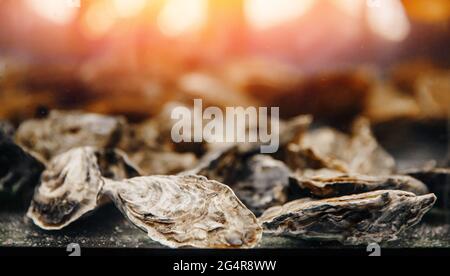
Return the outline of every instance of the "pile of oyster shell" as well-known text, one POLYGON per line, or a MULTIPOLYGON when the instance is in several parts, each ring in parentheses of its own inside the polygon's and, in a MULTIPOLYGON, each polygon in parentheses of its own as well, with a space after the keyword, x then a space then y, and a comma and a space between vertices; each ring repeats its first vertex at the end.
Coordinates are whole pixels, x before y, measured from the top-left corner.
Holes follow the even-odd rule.
POLYGON ((0 194, 11 197, 35 188, 27 216, 39 227, 46 230, 60 230, 104 205, 112 202, 130 222, 147 233, 151 239, 170 247, 227 248, 250 248, 258 245, 263 234, 290 236, 302 239, 339 241, 345 244, 358 244, 395 240, 402 231, 417 224, 436 202, 437 197, 448 197, 448 190, 439 189, 448 181, 449 168, 430 168, 405 172, 397 172, 395 161, 377 142, 373 135, 368 121, 362 118, 354 122, 352 133, 344 133, 331 128, 310 128, 312 117, 304 116, 282 123, 280 130, 281 148, 275 155, 260 155, 258 144, 174 144, 170 137, 171 122, 166 113, 139 125, 132 125, 122 118, 76 112, 53 111, 45 118, 26 121, 15 131, 6 123, 0 123, 0 194))

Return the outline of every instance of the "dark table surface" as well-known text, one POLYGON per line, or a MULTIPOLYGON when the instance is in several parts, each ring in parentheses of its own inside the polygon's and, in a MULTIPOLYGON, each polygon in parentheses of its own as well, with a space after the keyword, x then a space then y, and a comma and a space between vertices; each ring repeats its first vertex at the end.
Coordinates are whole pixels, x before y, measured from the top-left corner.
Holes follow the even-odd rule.
MULTIPOLYGON (((24 211, 0 211, 0 246, 9 247, 48 247, 53 248, 58 247, 65 248, 72 243, 77 243, 86 248, 165 248, 149 239, 145 234, 123 218, 121 214, 112 206, 106 206, 93 214, 61 231, 44 231, 34 226, 32 222, 25 219, 24 211)), ((450 225, 446 221, 450 216, 444 212, 435 210, 426 216, 422 223, 402 234, 399 240, 383 244, 383 248, 427 248, 431 247, 450 248, 450 225)), ((278 237, 264 235, 262 242, 258 248, 306 248, 311 249, 324 248, 349 248, 336 243, 326 242, 303 241, 298 239, 278 237)))

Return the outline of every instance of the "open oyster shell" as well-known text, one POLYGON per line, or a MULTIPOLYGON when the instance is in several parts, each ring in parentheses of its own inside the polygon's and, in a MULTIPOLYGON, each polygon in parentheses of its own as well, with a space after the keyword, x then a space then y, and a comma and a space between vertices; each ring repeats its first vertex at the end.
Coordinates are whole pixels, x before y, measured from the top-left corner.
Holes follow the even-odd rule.
POLYGON ((369 123, 366 119, 358 119, 353 126, 353 133, 351 137, 345 134, 330 128, 323 128, 309 132, 301 137, 299 143, 289 145, 287 159, 286 161, 291 168, 300 170, 307 169, 327 169, 339 171, 346 173, 353 173, 371 175, 391 175, 395 170, 395 160, 378 144, 371 131, 369 123))
POLYGON ((94 146, 100 148, 114 147, 120 142, 125 126, 125 121, 120 118, 110 117, 101 115, 78 112, 74 112, 52 111, 47 118, 26 121, 18 128, 16 136, 16 141, 26 149, 40 155, 44 160, 48 160, 71 149, 86 146, 94 146))
POLYGON ((388 241, 397 239, 397 235, 406 229, 420 222, 425 213, 431 209, 436 200, 436 196, 432 194, 417 196, 411 193, 402 191, 377 191, 373 192, 355 195, 322 200, 302 199, 292 202, 280 207, 274 207, 266 211, 259 220, 266 232, 278 235, 292 236, 305 239, 324 240, 335 240, 347 244, 361 244, 388 241))
POLYGON ((20 194, 21 195, 26 196, 26 192, 31 192, 35 185, 39 182, 39 178, 42 172, 45 168, 43 164, 27 153, 20 147, 14 143, 6 133, 0 130, 0 196, 8 197, 20 194))
POLYGON ((40 186, 36 190, 27 215, 38 226, 43 229, 50 230, 58 230, 67 226, 86 214, 94 210, 102 201, 100 192, 104 184, 104 180, 103 176, 118 180, 127 177, 132 177, 140 174, 132 165, 128 164, 127 159, 119 152, 111 150, 99 150, 92 147, 75 148, 56 157, 50 162, 47 168, 42 175, 40 186))
POLYGON ((343 174, 338 172, 323 170, 306 172, 302 175, 296 175, 291 178, 291 190, 299 189, 299 193, 308 196, 323 198, 328 198, 369 192, 379 190, 400 190, 410 192, 419 195, 423 195, 429 193, 428 188, 421 182, 416 179, 409 176, 398 175, 386 176, 372 176, 353 174, 343 174))
POLYGON ((227 248, 246 248, 256 246, 261 238, 262 230, 252 212, 245 207, 228 187, 215 181, 210 181, 203 177, 197 176, 150 176, 121 181, 105 180, 104 193, 112 198, 117 206, 131 222, 146 232, 150 238, 170 247, 227 248))

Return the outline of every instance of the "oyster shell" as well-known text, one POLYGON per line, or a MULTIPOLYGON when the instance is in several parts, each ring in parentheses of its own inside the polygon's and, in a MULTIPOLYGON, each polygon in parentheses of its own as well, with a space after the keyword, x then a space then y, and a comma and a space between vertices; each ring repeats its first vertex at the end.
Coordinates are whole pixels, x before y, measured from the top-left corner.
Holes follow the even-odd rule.
POLYGON ((280 148, 284 148, 291 143, 299 140, 306 132, 310 126, 313 120, 313 117, 309 115, 302 115, 293 118, 288 121, 281 123, 280 128, 280 148))
POLYGON ((120 142, 125 126, 125 121, 120 118, 110 117, 101 115, 78 112, 74 112, 52 111, 47 118, 27 121, 20 126, 17 132, 16 137, 17 142, 25 148, 40 155, 43 159, 48 160, 71 149, 86 146, 94 146, 100 148, 114 147, 120 142))
POLYGON ((410 192, 419 195, 423 195, 429 193, 428 188, 421 182, 412 177, 399 175, 385 176, 372 176, 352 174, 343 174, 338 172, 323 170, 319 171, 307 172, 302 175, 297 175, 291 178, 291 185, 298 186, 291 189, 293 190, 300 188, 300 194, 322 198, 328 198, 369 192, 379 190, 400 190, 410 192))
POLYGON ((27 216, 32 219, 36 225, 43 229, 50 230, 58 230, 67 226, 86 214, 94 210, 103 201, 100 195, 100 192, 104 184, 104 180, 103 176, 119 180, 123 178, 139 175, 138 171, 134 168, 120 152, 112 150, 99 150, 92 147, 75 148, 56 157, 49 163, 48 167, 42 175, 40 186, 36 189, 35 194, 28 211, 27 216))
POLYGON ((256 155, 247 160, 244 167, 238 172, 240 175, 235 183, 230 184, 230 186, 239 198, 255 215, 259 216, 266 210, 271 207, 283 204, 287 202, 288 196, 289 179, 291 172, 283 162, 276 160, 269 156, 260 155, 256 155))
MULTIPOLYGON (((283 162, 279 161, 268 155, 264 155, 260 154, 260 143, 247 143, 245 144, 229 145, 204 157, 199 166, 188 173, 201 175, 213 180, 226 184, 231 187, 241 201, 251 210, 257 215, 259 215, 268 208, 277 205, 285 203, 288 197, 289 178, 291 171, 283 162)), ((310 116, 300 116, 280 125, 280 146, 282 150, 289 143, 296 140, 307 128, 310 124, 312 119, 310 116)))
POLYGON ((397 235, 406 229, 420 222, 425 213, 431 209, 436 200, 436 196, 432 194, 417 196, 411 193, 402 191, 376 191, 368 193, 336 198, 321 200, 302 199, 292 202, 280 207, 274 207, 266 211, 259 220, 266 232, 278 235, 284 235, 297 237, 305 239, 324 240, 336 240, 346 244, 361 244, 388 241, 397 239, 397 235))
POLYGON ((430 191, 436 194, 438 199, 436 205, 442 208, 450 208, 450 168, 443 168, 429 167, 431 168, 417 169, 413 169, 402 172, 421 181, 426 184, 430 191))
MULTIPOLYGON (((185 142, 175 143, 172 138, 172 130, 177 121, 177 120, 172 119, 172 113, 177 108, 185 108, 190 111, 191 118, 198 120, 198 116, 194 116, 194 109, 180 102, 169 102, 163 106, 160 113, 156 116, 138 125, 134 126, 135 139, 131 142, 134 142, 126 149, 130 156, 134 153, 138 153, 144 151, 149 151, 163 154, 170 153, 184 153, 189 152, 198 155, 203 155, 208 149, 206 143, 185 142)), ((192 131, 191 140, 195 141, 195 133, 192 131)), ((201 119, 200 121, 193 122, 201 124, 205 122, 201 119)))
POLYGON ((141 149, 143 150, 134 153, 130 153, 130 160, 134 163, 141 169, 143 173, 142 175, 167 175, 176 174, 193 168, 197 163, 197 158, 194 154, 190 153, 180 153, 169 151, 153 151, 149 149, 141 149))
POLYGON ((27 215, 38 226, 43 229, 50 230, 59 230, 70 224, 97 207, 99 195, 104 182, 101 176, 94 148, 77 148, 54 158, 49 165, 47 169, 42 175, 41 184, 36 191, 27 215))
POLYGON ((102 177, 116 180, 120 180, 124 179, 131 178, 143 175, 142 171, 139 167, 135 166, 125 153, 117 149, 95 149, 91 148, 90 150, 94 150, 102 177))
POLYGON ((20 147, 13 142, 5 132, 0 131, 0 194, 6 197, 21 194, 25 196, 27 192, 32 191, 35 185, 39 182, 39 178, 42 172, 45 168, 43 164, 27 153, 20 147))
POLYGON ((4 121, 0 121, 0 135, 1 135, 5 136, 9 138, 13 138, 15 130, 13 126, 9 123, 4 121))
POLYGON ((262 234, 262 230, 253 214, 239 201, 230 188, 215 181, 210 181, 203 177, 197 176, 150 176, 121 181, 105 180, 104 192, 111 197, 122 212, 131 222, 146 232, 150 238, 170 247, 229 248, 244 248, 253 247, 258 244, 262 234))
POLYGON ((351 174, 352 173, 368 175, 391 175, 395 170, 395 160, 378 144, 371 131, 369 122, 365 119, 361 118, 354 123, 353 128, 353 133, 351 137, 345 134, 330 128, 325 128, 314 130, 303 135, 298 144, 291 144, 288 148, 287 163, 291 168, 300 170, 307 169, 329 169, 351 174))
POLYGON ((197 164, 197 154, 203 153, 202 144, 186 143, 175 144, 171 137, 171 129, 175 122, 171 117, 171 113, 174 108, 181 106, 187 108, 184 104, 173 102, 165 105, 159 115, 143 123, 133 127, 134 137, 123 147, 132 161, 141 168, 145 175, 169 175, 174 174, 191 169, 197 164))
MULTIPOLYGON (((208 154, 200 161, 199 165, 192 170, 183 174, 193 174, 205 176, 209 179, 217 181, 226 184, 235 182, 237 178, 237 171, 243 164, 248 157, 245 150, 241 150, 243 149, 237 145, 232 145, 215 152, 208 154)), ((249 156, 255 155, 252 151, 249 156)))
POLYGON ((225 184, 231 187, 241 201, 257 216, 270 207, 283 204, 287 201, 290 176, 292 172, 283 162, 276 160, 270 156, 260 154, 247 156, 241 154, 238 147, 233 147, 224 152, 210 162, 209 166, 189 172, 204 176, 208 178, 225 184))
MULTIPOLYGON (((448 68, 440 67, 432 63, 420 61, 416 61, 398 65, 392 70, 391 81, 401 93, 404 98, 408 97, 415 102, 417 111, 406 118, 418 121, 422 120, 448 120, 450 113, 450 95, 448 92, 450 89, 450 71, 448 68)), ((379 112, 383 113, 384 105, 379 105, 379 112)), ((386 117, 391 120, 399 119, 399 116, 386 117)), ((407 103, 405 99, 403 105, 404 107, 407 103)))
MULTIPOLYGON (((242 143, 238 144, 232 144, 207 154, 191 172, 195 174, 203 175, 211 179, 228 184, 236 182, 236 172, 240 167, 244 167, 244 165, 249 158, 260 154, 260 143, 242 143)), ((294 141, 305 132, 312 120, 311 116, 299 116, 287 122, 283 122, 280 126, 280 147, 283 149, 290 143, 294 141)))
POLYGON ((171 132, 172 128, 176 121, 171 118, 172 111, 177 107, 190 108, 182 103, 175 102, 171 102, 164 105, 160 113, 156 116, 138 125, 134 126, 134 130, 136 135, 136 139, 140 146, 135 147, 131 150, 135 151, 139 151, 144 148, 149 149, 153 151, 170 151, 174 150, 175 146, 171 137, 171 132))

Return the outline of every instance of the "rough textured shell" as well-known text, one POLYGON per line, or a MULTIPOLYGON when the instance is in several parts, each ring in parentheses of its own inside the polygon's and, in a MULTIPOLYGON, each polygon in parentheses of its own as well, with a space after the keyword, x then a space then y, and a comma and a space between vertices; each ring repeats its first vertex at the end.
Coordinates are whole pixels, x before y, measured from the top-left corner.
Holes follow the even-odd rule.
POLYGON ((97 207, 99 193, 104 183, 99 168, 95 151, 93 148, 78 148, 56 157, 52 161, 42 176, 41 184, 36 191, 27 215, 33 220, 36 225, 43 229, 50 230, 59 230, 70 224, 97 207))
POLYGON ((148 149, 143 149, 137 152, 129 154, 131 161, 136 164, 142 171, 144 175, 165 175, 176 174, 193 168, 197 164, 197 159, 195 155, 191 153, 181 153, 166 151, 167 152, 156 151, 148 149))
POLYGON ((28 212, 28 217, 32 219, 37 226, 47 230, 58 230, 67 226, 81 217, 97 208, 101 201, 100 192, 104 184, 104 177, 119 180, 130 177, 138 176, 139 172, 129 163, 126 157, 120 152, 116 150, 101 150, 91 147, 83 147, 74 149, 56 157, 51 161, 47 169, 42 175, 41 184, 36 191, 28 212))
POLYGON ((226 248, 245 248, 257 245, 262 236, 262 230, 253 214, 239 201, 229 187, 214 181, 210 181, 203 177, 195 176, 153 176, 132 179, 120 182, 106 181, 104 192, 111 197, 129 220, 134 224, 148 233, 150 238, 170 247, 226 248))
POLYGON ((359 119, 354 123, 352 137, 330 128, 325 128, 314 130, 303 135, 298 144, 291 144, 288 148, 287 163, 294 169, 329 169, 339 171, 345 173, 353 173, 371 175, 391 175, 395 170, 395 161, 378 143, 372 134, 369 123, 366 119, 359 119))
POLYGON ((139 176, 143 174, 140 169, 131 162, 128 157, 125 153, 117 149, 95 149, 91 148, 90 150, 94 150, 102 177, 116 180, 120 180, 139 176))
POLYGON ((288 190, 291 171, 283 162, 276 160, 270 156, 260 154, 247 156, 241 154, 238 147, 233 147, 228 150, 223 152, 217 157, 213 157, 207 166, 193 172, 194 173, 225 184, 231 187, 241 201, 253 212, 257 215, 261 215, 263 211, 270 207, 286 203, 288 198, 288 190))
MULTIPOLYGON (((212 178, 220 182, 219 177, 225 181, 228 179, 233 178, 233 169, 240 166, 250 157, 260 154, 262 144, 258 142, 259 143, 249 143, 229 144, 223 145, 205 155, 204 157, 192 171, 197 173, 201 171, 201 175, 214 176, 216 177, 212 178)), ((312 120, 311 116, 299 116, 289 121, 281 123, 279 133, 280 141, 280 148, 283 149, 290 143, 297 140, 306 130, 309 126, 312 120)))
POLYGON ((247 160, 240 172, 240 176, 237 181, 231 187, 241 201, 258 216, 262 214, 266 210, 271 207, 283 204, 287 202, 288 198, 289 179, 291 172, 283 162, 276 160, 269 156, 257 155, 247 160))
POLYGON ((416 196, 411 193, 400 191, 378 191, 374 192, 323 200, 317 200, 303 199, 291 202, 281 207, 275 207, 268 210, 259 220, 268 233, 291 236, 307 239, 326 240, 336 240, 348 244, 363 244, 371 242, 380 242, 398 239, 397 235, 406 229, 420 222, 424 214, 430 210, 436 201, 436 196, 432 194, 421 196, 416 196))
MULTIPOLYGON (((189 173, 205 176, 209 179, 215 180, 230 186, 235 191, 237 195, 255 214, 259 215, 266 209, 272 206, 285 203, 287 199, 287 188, 289 184, 289 176, 291 172, 287 166, 281 162, 276 160, 269 156, 264 156, 260 154, 260 143, 243 143, 245 144, 229 145, 207 155, 203 158, 198 166, 189 173)), ((283 122, 280 126, 280 146, 282 149, 302 135, 310 124, 312 119, 310 116, 299 116, 287 122, 283 122)))
POLYGON ((90 114, 79 112, 69 112, 53 111, 47 118, 27 121, 21 125, 17 132, 16 137, 17 142, 27 149, 40 155, 43 159, 48 160, 71 149, 86 146, 93 146, 101 148, 108 147, 114 147, 120 140, 125 123, 122 119, 94 114, 90 114))
POLYGON ((297 187, 292 187, 292 185, 296 185, 300 189, 299 193, 314 197, 325 198, 335 197, 369 192, 379 190, 399 190, 411 192, 417 195, 423 195, 429 193, 427 187, 421 182, 411 177, 399 175, 385 176, 372 176, 353 174, 342 174, 342 173, 323 170, 308 172, 303 175, 299 175, 292 178, 291 185, 292 191, 297 187))

